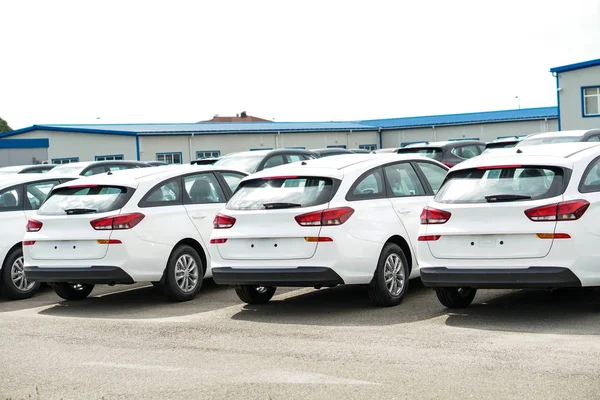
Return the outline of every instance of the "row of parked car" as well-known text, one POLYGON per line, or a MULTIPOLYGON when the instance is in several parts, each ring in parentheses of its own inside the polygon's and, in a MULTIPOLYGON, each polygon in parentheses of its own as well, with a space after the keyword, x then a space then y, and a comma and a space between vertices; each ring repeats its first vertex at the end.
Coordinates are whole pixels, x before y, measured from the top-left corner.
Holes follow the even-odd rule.
POLYGON ((170 166, 109 171, 85 177, 81 170, 66 174, 23 175, 0 178, 0 220, 4 229, 0 232, 1 290, 12 299, 31 297, 43 282, 51 285, 60 297, 71 300, 86 298, 97 284, 127 284, 150 281, 174 301, 190 300, 200 292, 203 279, 212 277, 217 284, 233 285, 240 299, 251 304, 270 301, 278 286, 322 288, 343 284, 368 285, 370 298, 380 306, 393 306, 402 302, 410 279, 420 277, 425 285, 435 287, 438 298, 447 307, 468 307, 479 288, 600 286, 599 256, 594 250, 600 234, 595 223, 600 190, 600 143, 575 143, 520 146, 513 147, 491 151, 450 167, 422 153, 340 155, 335 157, 289 159, 276 167, 265 163, 266 152, 251 173, 233 164, 170 166))

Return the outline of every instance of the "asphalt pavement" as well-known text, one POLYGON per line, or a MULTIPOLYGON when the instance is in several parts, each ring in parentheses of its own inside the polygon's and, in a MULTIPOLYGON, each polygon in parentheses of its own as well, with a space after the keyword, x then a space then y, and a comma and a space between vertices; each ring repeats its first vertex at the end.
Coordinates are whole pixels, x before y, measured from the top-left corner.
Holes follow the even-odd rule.
POLYGON ((438 302, 433 291, 412 280, 406 299, 399 307, 377 308, 370 304, 364 287, 279 290, 271 303, 252 307, 240 302, 232 289, 206 281, 201 296, 187 303, 170 303, 151 285, 99 287, 85 301, 62 301, 47 287, 32 299, 17 301, 0 300, 0 399, 361 399, 432 399, 477 398, 559 399, 600 398, 600 292, 592 289, 547 291, 480 291, 471 307, 458 311, 448 311, 438 302))

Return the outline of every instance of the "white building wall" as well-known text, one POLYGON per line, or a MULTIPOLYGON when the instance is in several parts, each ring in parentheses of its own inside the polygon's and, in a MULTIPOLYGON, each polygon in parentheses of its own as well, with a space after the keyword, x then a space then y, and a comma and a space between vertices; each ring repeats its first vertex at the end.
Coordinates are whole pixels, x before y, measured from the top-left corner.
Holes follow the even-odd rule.
POLYGON ((541 132, 558 131, 557 119, 549 119, 547 120, 523 121, 516 121, 491 123, 445 126, 439 126, 433 127, 383 131, 382 136, 383 148, 399 147, 402 143, 422 141, 442 141, 454 139, 478 138, 483 141, 492 141, 502 136, 522 135, 541 132))
POLYGON ((559 113, 561 121, 561 130, 591 129, 600 128, 600 116, 596 117, 583 117, 582 91, 582 87, 593 86, 600 86, 600 66, 596 66, 582 69, 559 73, 558 78, 558 85, 561 89, 559 92, 559 113))
POLYGON ((95 161, 95 156, 108 155, 123 155, 126 160, 137 160, 136 145, 136 140, 134 136, 130 136, 81 133, 75 132, 66 132, 38 130, 24 133, 13 136, 15 138, 49 138, 48 160, 62 158, 79 157, 79 161, 95 161))

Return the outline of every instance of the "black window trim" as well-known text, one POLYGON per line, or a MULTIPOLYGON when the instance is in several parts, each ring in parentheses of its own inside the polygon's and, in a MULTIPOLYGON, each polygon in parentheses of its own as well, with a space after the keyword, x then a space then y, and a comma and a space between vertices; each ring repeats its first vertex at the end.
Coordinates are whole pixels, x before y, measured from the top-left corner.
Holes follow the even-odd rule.
POLYGON ((140 200, 137 205, 140 208, 146 208, 165 207, 183 205, 183 180, 181 175, 174 177, 168 178, 158 183, 151 188, 140 200), (178 180, 180 191, 180 197, 179 201, 167 202, 162 202, 154 204, 148 204, 147 200, 153 192, 154 190, 171 182, 178 180))
POLYGON ((388 163, 382 166, 384 175, 386 192, 387 197, 391 199, 400 198, 413 198, 431 196, 431 194, 428 194, 428 187, 425 186, 421 177, 413 164, 413 160, 405 160, 401 161, 388 163), (413 195, 397 196, 393 193, 392 189, 389 185, 385 171, 385 167, 386 168, 393 165, 398 165, 401 164, 408 164, 412 168, 421 184, 423 189, 425 193, 422 195, 413 195))
POLYGON ((591 193, 600 192, 600 185, 588 186, 587 187, 584 185, 585 179, 590 172, 594 165, 598 162, 600 162, 600 156, 597 156, 590 162, 584 171, 584 172, 579 183, 578 188, 579 193, 591 193))

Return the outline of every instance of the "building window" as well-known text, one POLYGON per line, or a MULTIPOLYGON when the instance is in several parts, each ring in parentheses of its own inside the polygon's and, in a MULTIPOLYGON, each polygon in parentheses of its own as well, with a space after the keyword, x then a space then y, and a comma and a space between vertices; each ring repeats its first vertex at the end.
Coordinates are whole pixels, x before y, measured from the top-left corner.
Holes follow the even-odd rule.
POLYGON ((582 88, 583 116, 585 117, 594 116, 600 116, 600 87, 587 87, 582 88))
POLYGON ((286 147, 286 149, 305 149, 305 147, 303 146, 298 146, 294 147, 286 147))
POLYGON ((339 148, 346 149, 346 145, 328 145, 327 148, 339 148))
POLYGON ((124 155, 105 155, 101 156, 95 156, 95 161, 107 161, 124 160, 124 155))
POLYGON ((454 141, 471 140, 480 140, 480 138, 476 138, 474 137, 472 138, 459 138, 449 139, 449 141, 454 141))
POLYGON ((360 144, 358 147, 359 149, 370 150, 370 151, 377 150, 377 145, 375 144, 360 144))
POLYGON ((252 148, 248 150, 252 151, 268 150, 273 150, 273 148, 252 148))
POLYGON ((52 159, 52 164, 65 164, 79 162, 79 157, 70 157, 68 158, 60 158, 52 159))
POLYGON ((163 162, 169 164, 181 164, 182 162, 182 153, 178 152, 176 153, 156 153, 156 161, 163 162))
POLYGON ((202 150, 200 151, 196 151, 196 159, 212 158, 219 157, 220 155, 220 150, 202 150))

